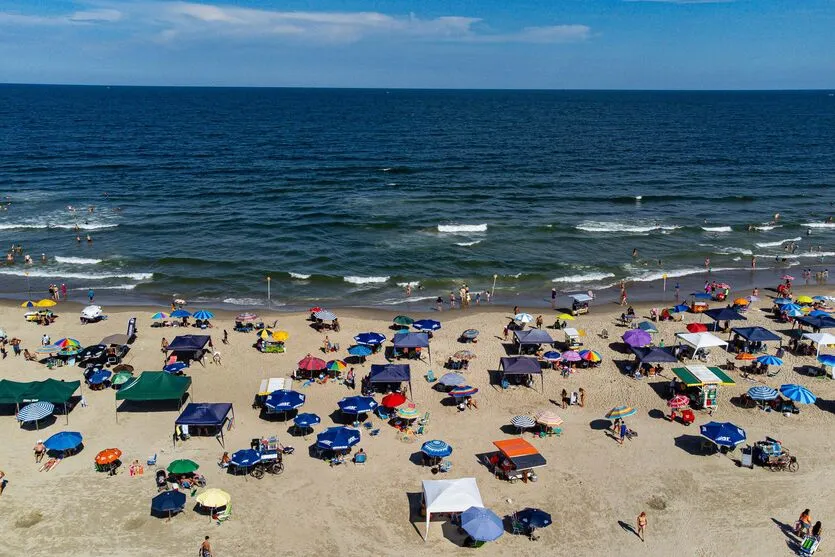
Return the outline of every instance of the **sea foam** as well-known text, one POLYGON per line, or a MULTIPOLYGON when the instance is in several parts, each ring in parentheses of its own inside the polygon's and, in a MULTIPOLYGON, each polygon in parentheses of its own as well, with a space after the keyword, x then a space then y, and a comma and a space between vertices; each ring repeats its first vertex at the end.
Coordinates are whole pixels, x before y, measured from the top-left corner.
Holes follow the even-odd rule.
POLYGON ((486 232, 488 228, 488 224, 477 224, 473 225, 463 224, 454 224, 440 225, 440 224, 436 226, 439 233, 450 233, 454 234, 467 233, 481 233, 486 232))
POLYGON ((390 276, 373 276, 369 277, 355 276, 346 276, 342 278, 346 282, 353 284, 361 285, 366 284, 377 284, 384 283, 389 280, 390 276))

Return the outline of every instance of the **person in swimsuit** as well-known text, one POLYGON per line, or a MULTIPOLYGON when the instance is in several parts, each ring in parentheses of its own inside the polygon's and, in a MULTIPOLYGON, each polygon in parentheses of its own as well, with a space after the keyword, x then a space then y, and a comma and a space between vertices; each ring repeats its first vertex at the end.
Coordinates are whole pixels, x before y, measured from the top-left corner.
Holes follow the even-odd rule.
POLYGON ((205 538, 201 545, 199 549, 199 557, 214 557, 214 555, 209 540, 209 536, 205 536, 205 538))
POLYGON ((46 453, 46 448, 42 440, 39 439, 33 449, 34 453, 35 462, 40 463, 46 453))
POLYGON ((647 517, 646 513, 642 511, 639 515, 637 519, 637 533, 641 540, 644 541, 644 535, 645 529, 647 525, 647 517))

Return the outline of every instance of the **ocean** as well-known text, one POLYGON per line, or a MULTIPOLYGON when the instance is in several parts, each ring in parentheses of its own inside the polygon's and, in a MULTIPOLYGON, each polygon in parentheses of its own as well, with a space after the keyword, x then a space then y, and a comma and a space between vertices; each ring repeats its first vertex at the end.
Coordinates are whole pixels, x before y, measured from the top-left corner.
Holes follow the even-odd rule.
POLYGON ((562 292, 594 290, 611 297, 607 289, 625 279, 632 295, 658 296, 681 280, 683 290, 698 287, 706 279, 705 258, 710 258, 711 276, 740 288, 773 286, 781 275, 834 264, 835 210, 835 97, 828 92, 641 92, 361 90, 100 87, 0 85, 0 242, 22 245, 35 262, 0 265, 0 296, 17 299, 45 297, 49 283, 64 283, 79 300, 90 287, 106 302, 166 305, 174 295, 208 308, 263 307, 269 303, 276 308, 299 308, 307 305, 421 307, 466 283, 473 292, 494 289, 497 303, 544 304, 552 286, 562 292), (406 283, 414 283, 411 299, 403 293, 406 283))

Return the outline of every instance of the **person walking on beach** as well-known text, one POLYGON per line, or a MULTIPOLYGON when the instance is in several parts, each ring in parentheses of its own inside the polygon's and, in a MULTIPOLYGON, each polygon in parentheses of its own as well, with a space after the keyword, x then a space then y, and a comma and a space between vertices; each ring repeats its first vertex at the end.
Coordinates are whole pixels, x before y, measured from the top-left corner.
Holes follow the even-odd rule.
POLYGON ((164 355, 168 350, 168 347, 169 343, 165 337, 164 336, 161 340, 161 351, 164 355))
POLYGON ((449 298, 450 309, 454 309, 455 305, 455 296, 453 291, 450 291, 449 298))
POLYGON ((628 298, 626 289, 624 283, 621 283, 620 301, 620 305, 623 306, 627 304, 627 300, 628 298))
POLYGON ((199 550, 198 557, 214 557, 214 554, 211 545, 209 541, 209 536, 205 536, 204 540, 201 544, 199 550))
POLYGON ((223 344, 228 344, 228 331, 224 329, 223 332, 223 336, 222 340, 223 344))
POLYGON ((1 470, 0 471, 0 494, 1 496, 6 487, 8 482, 5 478, 5 472, 1 470))
POLYGON ((647 524, 647 514, 643 511, 637 516, 637 533, 643 543, 644 540, 645 542, 644 535, 647 524))
POLYGON ((677 302, 679 300, 680 290, 680 285, 678 281, 676 281, 675 286, 675 296, 677 302))
POLYGON ((578 391, 579 395, 579 405, 580 407, 584 407, 585 397, 585 392, 584 388, 580 387, 578 391))
POLYGON ((557 292, 556 288, 552 288, 551 293, 551 307, 552 309, 556 309, 556 304, 557 292))
POLYGON ((543 317, 542 315, 538 315, 536 319, 536 328, 541 329, 543 325, 543 317))
POLYGON ((94 299, 94 295, 95 295, 94 291, 92 288, 88 290, 88 298, 90 303, 92 303, 94 299))
POLYGON ((795 526, 794 532, 795 536, 800 537, 808 535, 812 524, 812 519, 810 513, 810 509, 805 509, 801 514, 795 526))
POLYGON ((66 300, 67 296, 67 287, 65 283, 62 283, 60 288, 61 292, 61 297, 66 300))

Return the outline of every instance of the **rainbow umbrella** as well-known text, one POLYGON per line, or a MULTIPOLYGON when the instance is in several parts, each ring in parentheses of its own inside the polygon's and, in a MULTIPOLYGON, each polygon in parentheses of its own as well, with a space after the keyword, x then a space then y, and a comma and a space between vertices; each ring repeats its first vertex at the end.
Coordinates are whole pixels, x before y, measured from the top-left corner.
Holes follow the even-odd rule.
POLYGON ((632 407, 628 406, 620 406, 614 408, 604 416, 609 420, 621 419, 632 416, 637 413, 637 410, 632 407))
POLYGON ((53 345, 63 349, 81 348, 81 346, 79 341, 75 339, 71 338, 64 338, 57 340, 53 345))
POLYGON ((449 395, 455 398, 460 398, 473 396, 478 392, 478 388, 467 385, 464 386, 456 387, 449 391, 449 395))
POLYGON ((602 361, 602 356, 598 352, 591 350, 583 350, 579 352, 582 359, 593 363, 598 363, 602 361))
POLYGON ((168 319, 169 317, 168 313, 162 312, 157 312, 151 316, 151 319, 156 320, 164 319, 168 319))
POLYGON ((340 360, 332 360, 327 363, 326 368, 327 370, 340 372, 346 370, 348 366, 344 361, 340 360))
POLYGON ((418 418, 420 415, 420 413, 414 404, 410 404, 408 405, 397 409, 397 415, 401 418, 409 420, 418 418))

